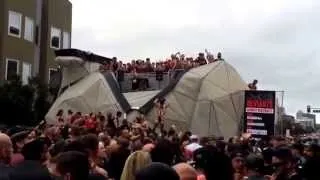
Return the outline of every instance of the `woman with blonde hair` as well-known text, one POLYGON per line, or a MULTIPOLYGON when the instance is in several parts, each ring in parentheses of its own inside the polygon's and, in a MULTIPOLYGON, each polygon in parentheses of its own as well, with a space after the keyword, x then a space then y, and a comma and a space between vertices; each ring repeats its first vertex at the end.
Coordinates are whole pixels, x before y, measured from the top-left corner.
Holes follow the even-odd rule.
POLYGON ((135 176, 136 172, 137 172, 143 168, 147 167, 152 162, 151 157, 149 153, 144 151, 136 151, 129 156, 126 161, 125 164, 123 171, 122 170, 121 180, 135 180, 135 176))

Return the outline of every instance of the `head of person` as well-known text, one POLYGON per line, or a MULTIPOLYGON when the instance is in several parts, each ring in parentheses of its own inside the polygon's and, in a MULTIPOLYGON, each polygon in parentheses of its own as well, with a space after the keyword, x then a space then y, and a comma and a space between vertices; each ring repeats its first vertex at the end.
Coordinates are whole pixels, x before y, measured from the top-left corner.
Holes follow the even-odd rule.
POLYGON ((264 162, 263 158, 261 158, 253 154, 251 154, 246 158, 245 162, 246 168, 248 172, 249 177, 250 175, 252 176, 263 175, 264 166, 264 162))
POLYGON ((296 164, 295 163, 295 159, 292 154, 290 149, 286 148, 281 148, 274 150, 272 158, 272 164, 274 168, 274 170, 278 172, 285 173, 290 171, 295 168, 296 164))
POLYGON ((25 160, 37 161, 42 162, 46 160, 47 158, 47 153, 49 149, 50 145, 50 142, 45 138, 38 138, 24 145, 21 152, 24 157, 25 160))
POLYGON ((258 82, 258 80, 254 79, 253 82, 253 83, 255 86, 258 82))
POLYGON ((199 137, 195 135, 191 135, 190 138, 191 143, 198 143, 199 141, 199 137))
POLYGON ((298 157, 302 156, 304 149, 303 145, 299 143, 296 143, 292 145, 291 148, 291 152, 293 156, 298 157))
POLYGON ((180 180, 197 180, 197 171, 190 165, 186 163, 180 163, 174 166, 173 167, 175 171, 176 171, 180 178, 180 180))
POLYGON ((117 57, 113 57, 112 59, 113 63, 116 63, 117 61, 117 57))
POLYGON ((80 137, 83 131, 82 127, 78 126, 74 126, 76 125, 72 126, 69 128, 69 134, 70 138, 71 138, 75 139, 80 137))
MULTIPOLYGON (((88 153, 87 147, 86 149, 84 143, 83 145, 82 139, 78 138, 80 139, 70 140, 68 140, 64 141, 64 144, 61 150, 64 152, 72 151, 76 151, 81 152, 87 155, 88 157, 89 155, 89 151, 88 153)), ((55 145, 57 145, 56 143, 55 145)))
POLYGON ((158 162, 163 163, 168 165, 172 165, 173 160, 174 156, 173 150, 172 148, 172 144, 169 140, 165 139, 161 139, 156 142, 154 147, 151 151, 151 155, 153 163, 154 162, 158 162))
POLYGON ((204 53, 199 53, 198 55, 199 59, 204 59, 205 57, 204 53))
POLYGON ((130 145, 130 140, 126 139, 128 138, 119 137, 117 140, 117 143, 119 147, 121 150, 128 149, 130 145))
POLYGON ((222 56, 221 52, 218 52, 217 57, 219 59, 223 58, 222 57, 222 56))
POLYGON ((207 180, 208 179, 215 179, 232 180, 233 176, 232 172, 233 172, 230 158, 228 157, 223 153, 219 152, 217 148, 211 145, 198 149, 193 153, 194 165, 196 169, 202 171, 205 175, 207 180))
POLYGON ((37 135, 37 132, 34 130, 32 130, 28 135, 26 139, 26 143, 30 142, 36 139, 37 135))
POLYGON ((98 158, 106 158, 107 156, 105 145, 103 141, 99 141, 98 152, 98 156, 97 154, 98 158))
POLYGON ((58 176, 65 180, 84 180, 88 179, 89 173, 89 169, 90 165, 89 164, 88 157, 84 154, 80 152, 74 151, 68 151, 70 152, 65 152, 58 155, 56 159, 56 172, 57 172, 56 176, 58 176))
POLYGON ((122 116, 122 112, 120 111, 119 110, 116 114, 116 117, 119 118, 122 116))
POLYGON ((121 130, 121 137, 127 139, 131 138, 130 137, 130 133, 128 129, 125 129, 121 130))
POLYGON ((136 176, 136 180, 178 180, 180 179, 179 176, 174 169, 167 165, 162 163, 153 163, 148 166, 144 168, 137 172, 136 176))
POLYGON ((12 135, 11 138, 15 154, 16 153, 21 152, 22 149, 26 142, 26 139, 29 133, 29 131, 21 131, 23 132, 19 132, 12 135))
POLYGON ((49 154, 52 159, 62 152, 63 152, 66 145, 67 145, 67 141, 63 140, 59 140, 61 141, 58 141, 49 148, 49 154))
POLYGON ((320 154, 320 149, 319 145, 315 144, 309 144, 305 146, 304 149, 304 154, 307 158, 311 158, 317 156, 318 156, 319 152, 320 154))
POLYGON ((106 148, 107 145, 108 147, 111 141, 111 137, 106 134, 102 133, 102 135, 100 132, 99 137, 99 141, 103 142, 106 148))
POLYGON ((127 159, 125 163, 123 171, 122 170, 121 180, 135 180, 135 174, 142 169, 146 167, 150 164, 152 163, 152 161, 149 153, 144 151, 137 151, 133 153, 132 153, 127 159))
POLYGON ((150 143, 146 143, 142 148, 143 151, 148 152, 150 153, 155 146, 152 142, 148 142, 150 143))
POLYGON ((7 164, 9 164, 10 163, 13 151, 12 144, 10 137, 3 133, 0 133, 0 163, 7 164))
POLYGON ((61 132, 59 128, 57 127, 50 127, 46 129, 45 129, 44 133, 46 137, 47 137, 52 141, 58 141, 56 140, 60 139, 61 132))
POLYGON ((68 111, 68 115, 73 115, 73 111, 69 109, 68 111))
POLYGON ((285 143, 285 138, 284 138, 281 136, 276 136, 271 139, 271 143, 272 147, 276 148, 285 144, 286 142, 285 143))
POLYGON ((245 164, 245 155, 240 151, 236 151, 232 153, 231 156, 232 166, 235 172, 242 172, 244 170, 245 164))
POLYGON ((82 146, 83 144, 83 147, 89 156, 89 158, 94 159, 96 159, 98 154, 99 142, 98 137, 94 134, 88 134, 83 136, 82 135, 80 142, 81 140, 82 146))
POLYGON ((63 116, 64 112, 63 109, 59 109, 56 115, 58 117, 59 117, 63 116))

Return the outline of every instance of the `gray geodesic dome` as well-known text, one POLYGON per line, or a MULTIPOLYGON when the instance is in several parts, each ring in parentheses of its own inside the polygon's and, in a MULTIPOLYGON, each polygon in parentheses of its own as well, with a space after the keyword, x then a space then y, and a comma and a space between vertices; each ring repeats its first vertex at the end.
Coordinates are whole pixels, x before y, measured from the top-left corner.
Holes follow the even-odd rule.
MULTIPOLYGON (((190 130, 194 133, 202 136, 207 135, 212 135, 230 137, 239 134, 241 117, 242 117, 244 109, 244 90, 247 90, 247 83, 243 80, 235 69, 231 65, 224 61, 219 61, 199 67, 190 70, 184 74, 173 88, 164 96, 169 106, 166 112, 166 126, 174 124, 181 129, 186 130, 190 130)), ((151 121, 156 119, 156 107, 153 106, 147 113, 146 115, 151 121)))

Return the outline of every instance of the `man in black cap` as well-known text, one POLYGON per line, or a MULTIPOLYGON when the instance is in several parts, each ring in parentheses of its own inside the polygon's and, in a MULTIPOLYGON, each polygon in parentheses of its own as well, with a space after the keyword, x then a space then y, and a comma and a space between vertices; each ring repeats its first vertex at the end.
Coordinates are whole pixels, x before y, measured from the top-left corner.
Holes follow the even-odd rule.
POLYGON ((246 180, 265 180, 263 173, 264 167, 264 160, 256 155, 250 154, 246 159, 245 163, 247 170, 247 175, 248 179, 246 180))

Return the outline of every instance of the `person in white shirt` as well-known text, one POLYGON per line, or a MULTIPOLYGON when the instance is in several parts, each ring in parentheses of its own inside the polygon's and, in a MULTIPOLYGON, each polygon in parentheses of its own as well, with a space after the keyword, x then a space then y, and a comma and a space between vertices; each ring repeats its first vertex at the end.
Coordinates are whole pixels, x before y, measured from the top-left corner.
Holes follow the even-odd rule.
POLYGON ((193 153, 194 151, 202 147, 199 143, 199 139, 198 136, 194 135, 190 136, 190 139, 191 143, 186 146, 185 149, 188 151, 193 153))

